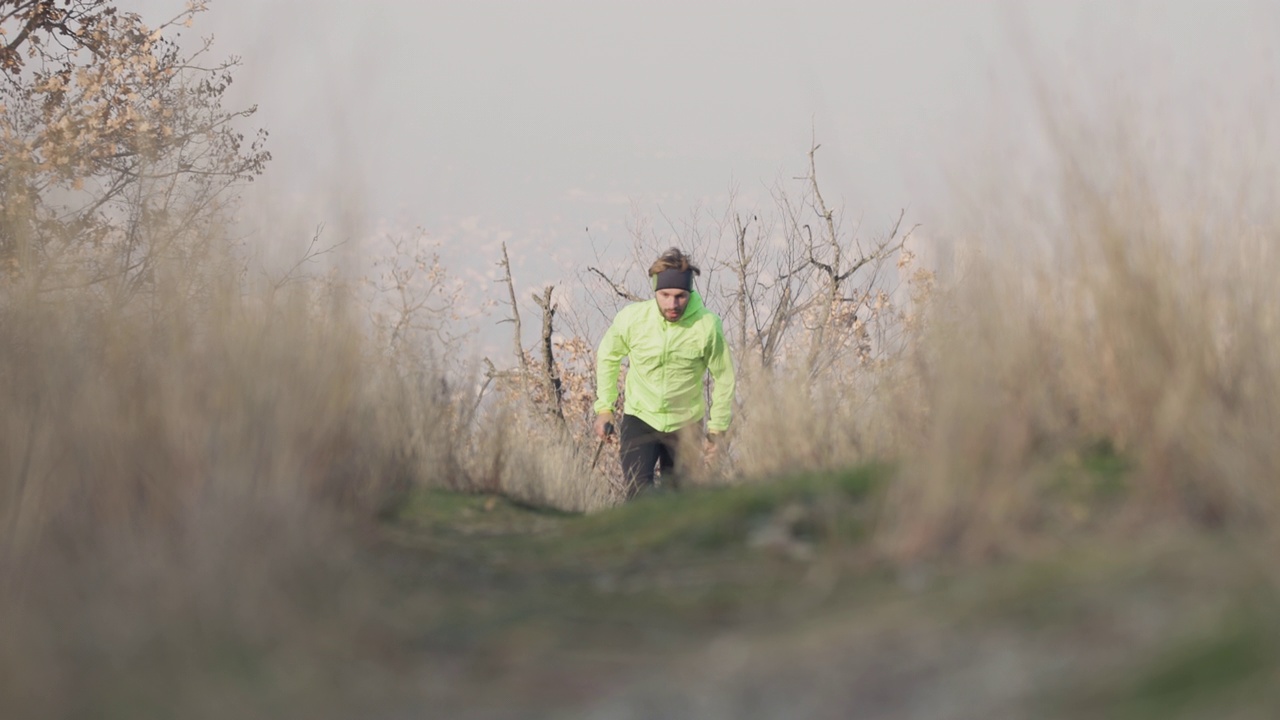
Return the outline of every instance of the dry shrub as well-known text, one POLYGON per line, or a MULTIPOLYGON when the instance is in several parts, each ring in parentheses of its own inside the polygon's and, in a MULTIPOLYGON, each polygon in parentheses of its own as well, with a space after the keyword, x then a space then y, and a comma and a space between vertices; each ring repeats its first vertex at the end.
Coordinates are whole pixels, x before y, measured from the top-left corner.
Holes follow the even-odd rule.
MULTIPOLYGON (((803 355, 793 359, 784 352, 773 368, 763 367, 752 355, 738 358, 739 405, 732 430, 733 452, 725 469, 729 482, 751 482, 790 474, 839 470, 866 463, 897 459, 918 440, 920 432, 920 379, 909 350, 921 329, 921 312, 931 304, 935 275, 929 270, 906 274, 899 288, 907 297, 866 310, 865 319, 851 318, 849 324, 858 323, 858 333, 830 343, 832 358, 823 368, 814 369, 803 355)), ((812 341, 809 335, 797 333, 791 342, 802 349, 812 341)), ((912 255, 902 256, 898 269, 907 270, 912 255)))
POLYGON ((595 443, 575 436, 542 406, 525 404, 518 396, 498 400, 477 420, 474 436, 466 443, 467 455, 463 462, 469 491, 501 494, 533 506, 576 512, 592 511, 613 505, 619 500, 618 488, 604 469, 617 452, 616 442, 602 447, 595 443))

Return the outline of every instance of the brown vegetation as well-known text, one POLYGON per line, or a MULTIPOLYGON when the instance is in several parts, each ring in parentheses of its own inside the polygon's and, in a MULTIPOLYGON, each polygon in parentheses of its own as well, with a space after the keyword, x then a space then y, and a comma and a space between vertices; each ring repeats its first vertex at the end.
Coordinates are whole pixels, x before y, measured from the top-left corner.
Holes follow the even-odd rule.
MULTIPOLYGON (((527 504, 573 511, 598 510, 619 502, 617 459, 590 435, 594 337, 557 331, 557 293, 550 287, 532 297, 542 314, 537 352, 525 345, 509 259, 502 257, 514 329, 513 369, 447 367, 449 305, 438 260, 406 245, 373 285, 376 301, 330 277, 293 277, 253 290, 221 224, 238 182, 261 172, 268 155, 233 128, 246 113, 221 110, 230 64, 200 71, 163 34, 190 19, 200 5, 155 30, 103 3, 0 3, 5 36, 0 241, 0 655, 0 714, 90 715, 99 703, 121 702, 111 684, 139 667, 175 680, 208 652, 264 658, 280 687, 323 685, 332 668, 314 658, 357 641, 351 627, 369 612, 352 540, 420 488, 504 494, 527 504)), ((708 471, 707 484, 754 483, 876 462, 894 467, 870 531, 876 560, 908 564, 932 557, 989 557, 1022 552, 1098 530, 1161 524, 1262 534, 1279 518, 1280 330, 1274 294, 1276 226, 1224 211, 1235 198, 1181 197, 1158 182, 1167 172, 1124 144, 1097 144, 1088 128, 1054 137, 1062 169, 1038 216, 994 201, 976 211, 990 231, 957 244, 954 268, 943 278, 920 264, 902 213, 869 238, 847 224, 820 192, 816 145, 798 186, 778 188, 770 214, 729 208, 688 243, 706 271, 706 303, 723 316, 741 374, 739 408, 728 448, 708 471), (1110 487, 1086 484, 1074 470, 1098 459, 1124 468, 1110 487)), ((598 307, 647 295, 639 262, 628 273, 591 269, 587 291, 598 307)), ((179 687, 193 708, 215 707, 223 686, 179 687)), ((665 244, 640 226, 637 259, 665 244)), ((342 708, 317 705, 314 716, 343 716, 342 708)))

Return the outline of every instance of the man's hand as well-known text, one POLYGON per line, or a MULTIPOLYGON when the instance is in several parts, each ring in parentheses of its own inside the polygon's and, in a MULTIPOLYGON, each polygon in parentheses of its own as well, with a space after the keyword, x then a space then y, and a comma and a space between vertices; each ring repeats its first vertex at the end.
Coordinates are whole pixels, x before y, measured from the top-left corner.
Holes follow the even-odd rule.
POLYGON ((610 411, 597 414, 594 424, 594 433, 596 437, 603 441, 609 438, 614 432, 613 418, 614 414, 610 411))
POLYGON ((721 446, 724 442, 724 434, 720 432, 708 432, 704 440, 704 459, 709 464, 715 463, 719 456, 721 446))

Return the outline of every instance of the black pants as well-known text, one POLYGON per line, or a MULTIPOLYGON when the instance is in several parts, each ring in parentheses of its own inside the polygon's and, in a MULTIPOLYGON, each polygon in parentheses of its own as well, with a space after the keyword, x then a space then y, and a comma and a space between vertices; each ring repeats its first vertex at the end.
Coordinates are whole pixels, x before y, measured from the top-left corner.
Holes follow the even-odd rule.
POLYGON ((686 460, 681 453, 697 446, 692 435, 699 426, 697 422, 671 432, 660 432, 635 416, 623 415, 619 428, 620 456, 628 500, 644 489, 653 486, 655 481, 655 466, 659 469, 664 485, 678 489, 679 477, 686 470, 686 460))

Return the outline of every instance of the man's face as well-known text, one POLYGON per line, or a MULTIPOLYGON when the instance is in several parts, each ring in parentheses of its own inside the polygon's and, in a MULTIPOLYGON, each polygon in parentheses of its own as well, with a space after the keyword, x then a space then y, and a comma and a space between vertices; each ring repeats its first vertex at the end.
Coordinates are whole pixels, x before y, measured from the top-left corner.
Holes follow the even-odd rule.
POLYGON ((679 320, 687 307, 691 294, 685 290, 668 288, 656 291, 656 297, 659 308, 667 322, 675 322, 679 320))

